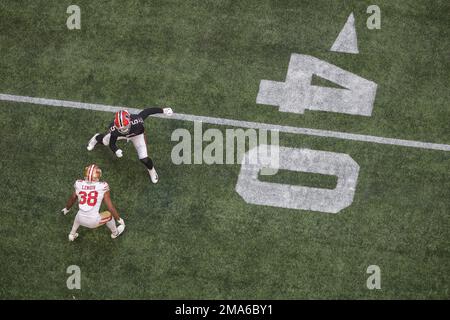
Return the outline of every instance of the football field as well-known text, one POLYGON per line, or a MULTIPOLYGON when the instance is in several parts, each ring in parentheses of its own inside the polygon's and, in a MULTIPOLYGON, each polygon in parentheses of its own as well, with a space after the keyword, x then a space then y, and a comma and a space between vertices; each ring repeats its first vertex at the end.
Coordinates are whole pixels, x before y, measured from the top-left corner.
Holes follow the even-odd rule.
MULTIPOLYGON (((21 1, 5 0, 0 2, 0 213, 0 299, 450 299, 450 2, 418 0, 374 1, 348 0, 253 0, 55 1, 21 1), (322 164, 324 172, 282 168, 276 175, 258 176, 254 185, 249 184, 244 164, 178 164, 173 161, 174 132, 190 132, 193 138, 201 119, 203 133, 214 128, 224 135, 231 129, 276 129, 289 165, 308 151, 322 164), (65 216, 61 213, 77 179, 83 178, 83 167, 96 162, 111 188, 111 198, 126 223, 126 233, 113 241, 106 226, 93 230, 79 228, 80 237, 72 243, 67 240, 77 208, 65 216), (106 147, 97 147, 89 153, 85 147, 94 133, 105 131, 116 110, 126 106, 129 110, 168 106, 174 110, 174 117, 154 116, 145 121, 148 150, 160 177, 158 184, 152 184, 131 143, 118 142, 125 155, 119 159, 106 147), (68 288, 69 266, 77 266, 81 272, 81 289, 68 288), (68 6, 76 4, 80 9, 79 28, 70 29, 68 6), (381 24, 376 28, 369 28, 369 5, 379 6, 381 24), (332 164, 345 160, 346 167, 338 166, 332 175, 332 164), (330 50, 341 39, 345 40, 340 50, 330 50), (267 192, 253 187, 262 185, 274 187, 267 192)), ((194 142, 189 157, 194 162, 194 142)))

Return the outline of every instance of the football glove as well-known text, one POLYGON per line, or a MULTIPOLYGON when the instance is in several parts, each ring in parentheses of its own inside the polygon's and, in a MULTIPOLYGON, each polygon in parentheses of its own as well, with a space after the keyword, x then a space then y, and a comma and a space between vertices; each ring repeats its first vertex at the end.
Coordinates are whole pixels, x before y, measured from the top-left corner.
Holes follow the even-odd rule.
POLYGON ((125 226, 125 225, 124 221, 121 217, 118 221, 119 224, 125 226))
POLYGON ((123 155, 123 153, 121 149, 118 149, 115 153, 118 158, 121 158, 123 155))
POLYGON ((60 211, 65 215, 70 211, 70 209, 64 208, 60 211))
POLYGON ((170 108, 163 108, 163 113, 166 115, 171 115, 173 114, 173 110, 170 108))

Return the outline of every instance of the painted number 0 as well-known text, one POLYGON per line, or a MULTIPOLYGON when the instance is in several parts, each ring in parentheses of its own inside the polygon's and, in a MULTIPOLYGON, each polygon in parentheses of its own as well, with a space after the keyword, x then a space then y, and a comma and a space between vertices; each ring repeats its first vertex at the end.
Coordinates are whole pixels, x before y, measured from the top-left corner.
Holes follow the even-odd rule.
POLYGON ((96 191, 92 191, 87 194, 86 192, 82 191, 78 194, 80 195, 80 199, 79 204, 81 204, 82 205, 87 203, 87 205, 91 206, 95 206, 97 202, 98 192, 96 191))
POLYGON ((348 154, 313 150, 271 146, 272 150, 269 158, 267 150, 269 146, 261 145, 250 150, 245 154, 236 186, 236 191, 247 203, 285 208, 316 211, 328 213, 337 213, 351 205, 353 201, 356 186, 359 172, 359 166, 348 154), (259 180, 258 176, 263 168, 279 169, 302 172, 315 173, 338 176, 337 184, 334 189, 317 188, 285 184, 265 182, 259 180), (251 164, 250 158, 258 159, 258 164, 251 164), (270 158, 278 155, 279 159, 270 158))

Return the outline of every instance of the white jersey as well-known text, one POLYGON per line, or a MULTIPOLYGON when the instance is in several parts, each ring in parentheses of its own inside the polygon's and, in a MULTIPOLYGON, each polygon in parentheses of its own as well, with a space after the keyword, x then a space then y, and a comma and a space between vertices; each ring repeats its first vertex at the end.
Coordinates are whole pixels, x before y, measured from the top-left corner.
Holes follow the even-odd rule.
POLYGON ((109 191, 109 187, 108 183, 104 182, 90 182, 83 180, 77 180, 74 185, 75 191, 78 198, 79 214, 86 215, 98 215, 103 198, 105 193, 109 191))

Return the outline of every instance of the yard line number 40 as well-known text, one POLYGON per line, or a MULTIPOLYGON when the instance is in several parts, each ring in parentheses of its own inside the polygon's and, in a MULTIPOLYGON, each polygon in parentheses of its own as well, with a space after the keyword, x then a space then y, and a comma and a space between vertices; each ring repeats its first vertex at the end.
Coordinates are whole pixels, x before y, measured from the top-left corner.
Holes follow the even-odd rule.
MULTIPOLYGON (((261 145, 250 150, 245 154, 236 186, 236 191, 247 203, 294 209, 317 211, 327 213, 337 213, 351 205, 353 200, 359 172, 359 165, 347 154, 314 150, 261 145), (317 188, 276 183, 264 182, 258 179, 259 174, 264 168, 281 169, 293 171, 333 175, 337 177, 337 186, 333 189, 317 188), (267 148, 272 148, 271 155, 278 151, 279 161, 270 161, 267 148), (244 160, 255 156, 255 152, 259 158, 258 164, 252 164, 244 160), (278 167, 271 167, 275 162, 278 167)), ((377 88, 377 84, 331 64, 311 56, 292 53, 285 82, 262 80, 257 97, 256 103, 277 106, 280 112, 287 112, 301 114, 306 110, 315 110, 365 116, 371 116, 377 88), (327 79, 343 88, 332 88, 316 86, 311 84, 314 75, 327 79)))

